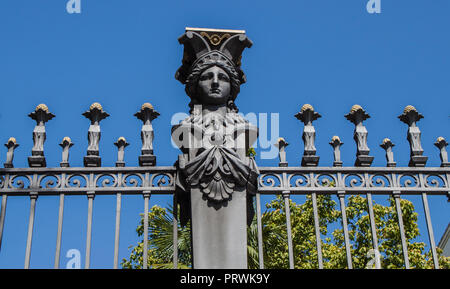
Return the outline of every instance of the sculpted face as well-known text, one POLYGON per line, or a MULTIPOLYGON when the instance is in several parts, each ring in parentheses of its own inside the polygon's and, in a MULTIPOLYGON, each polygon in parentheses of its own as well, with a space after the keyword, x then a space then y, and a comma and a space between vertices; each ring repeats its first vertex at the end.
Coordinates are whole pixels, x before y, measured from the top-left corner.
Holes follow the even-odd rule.
POLYGON ((198 83, 198 95, 199 99, 202 104, 217 105, 226 104, 230 95, 231 89, 230 79, 227 73, 221 68, 217 66, 212 66, 203 72, 200 76, 198 83))

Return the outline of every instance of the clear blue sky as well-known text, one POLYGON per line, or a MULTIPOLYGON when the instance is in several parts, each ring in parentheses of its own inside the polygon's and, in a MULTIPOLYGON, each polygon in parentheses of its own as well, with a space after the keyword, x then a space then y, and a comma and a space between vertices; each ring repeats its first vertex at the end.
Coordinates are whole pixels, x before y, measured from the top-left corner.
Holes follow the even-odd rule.
MULTIPOLYGON (((406 105, 414 105, 425 117, 418 124, 422 132, 422 144, 430 166, 439 166, 439 151, 432 145, 439 135, 449 140, 450 108, 450 40, 448 36, 450 4, 448 0, 410 0, 396 1, 382 0, 382 14, 369 14, 366 10, 366 0, 226 1, 210 1, 82 0, 82 14, 66 13, 66 0, 3 0, 0 4, 0 92, 0 140, 3 144, 12 135, 21 143, 15 155, 15 167, 28 167, 26 157, 31 154, 34 121, 26 116, 40 103, 46 103, 56 117, 47 124, 46 158, 48 166, 59 166, 61 149, 58 145, 64 136, 70 136, 74 143, 70 158, 71 166, 82 166, 82 159, 86 152, 89 121, 80 115, 94 102, 100 102, 111 116, 102 122, 101 156, 105 166, 114 166, 116 155, 114 143, 119 136, 124 136, 130 144, 124 157, 128 166, 137 166, 140 147, 140 121, 133 116, 144 102, 151 102, 162 115, 153 122, 156 136, 154 144, 158 165, 173 165, 179 151, 170 145, 170 121, 173 114, 188 111, 188 99, 181 84, 173 78, 181 62, 183 48, 176 42, 186 27, 245 29, 254 46, 243 53, 243 67, 248 79, 236 101, 242 113, 280 113, 280 133, 290 144, 287 150, 289 165, 299 165, 304 147, 301 138, 302 124, 293 117, 304 103, 311 103, 323 117, 314 123, 317 131, 316 143, 321 166, 332 165, 332 151, 328 143, 333 135, 339 135, 345 144, 342 148, 344 165, 354 165, 353 125, 344 118, 353 104, 361 104, 372 117, 364 123, 369 131, 368 144, 375 159, 372 166, 385 166, 384 152, 379 146, 383 138, 388 137, 395 143, 395 158, 399 166, 407 166, 410 150, 406 139, 406 126, 397 119, 406 105)), ((6 222, 0 260, 0 268, 23 268, 29 207, 28 199, 9 197, 6 222)), ((40 197, 37 204, 36 222, 31 263, 31 268, 52 268, 53 264, 57 222, 58 197, 40 197)), ((113 263, 115 198, 98 196, 95 200, 91 267, 108 269, 113 263)), ((82 267, 84 260, 87 198, 67 197, 66 201, 61 262, 61 267, 65 267, 67 250, 74 248, 82 251, 82 267)), ((128 246, 138 241, 134 231, 143 208, 142 197, 124 197, 121 231, 120 258, 129 256, 128 246)), ((432 197, 430 202, 437 243, 450 219, 446 197, 432 197)), ((420 198, 410 198, 416 201, 424 240, 428 243, 420 198)), ((279 160, 257 160, 260 166, 276 166, 279 160)), ((150 204, 166 204, 168 199, 154 197, 150 204)), ((3 147, 0 156, 0 163, 5 161, 6 151, 3 147)))

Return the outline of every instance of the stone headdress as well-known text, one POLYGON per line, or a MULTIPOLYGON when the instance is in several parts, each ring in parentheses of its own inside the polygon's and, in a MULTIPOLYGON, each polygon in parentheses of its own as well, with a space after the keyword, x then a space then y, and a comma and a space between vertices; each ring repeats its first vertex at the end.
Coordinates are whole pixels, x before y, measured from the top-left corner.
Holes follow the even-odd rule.
POLYGON ((191 109, 194 105, 199 103, 197 100, 197 86, 199 78, 203 71, 213 66, 217 66, 223 69, 229 75, 231 84, 231 91, 228 106, 237 112, 234 102, 240 90, 240 85, 246 81, 245 75, 241 69, 241 59, 242 51, 247 47, 251 47, 252 43, 245 34, 245 31, 233 30, 218 30, 206 29, 186 28, 186 32, 178 39, 180 43, 184 45, 184 53, 181 67, 177 70, 175 78, 187 86, 185 88, 187 95, 192 99, 189 105, 191 109))

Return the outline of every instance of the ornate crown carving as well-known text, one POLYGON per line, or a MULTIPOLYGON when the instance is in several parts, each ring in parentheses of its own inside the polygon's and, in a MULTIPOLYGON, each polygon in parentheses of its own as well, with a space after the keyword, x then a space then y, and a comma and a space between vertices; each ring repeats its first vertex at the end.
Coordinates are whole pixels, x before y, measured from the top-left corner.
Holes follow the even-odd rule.
POLYGON ((242 52, 246 47, 250 48, 252 44, 251 40, 245 35, 245 31, 241 30, 204 29, 202 28, 186 28, 186 32, 178 40, 180 44, 184 45, 184 53, 182 61, 182 65, 176 72, 175 78, 185 84, 192 68, 203 61, 222 61, 235 68, 238 72, 241 83, 245 83, 245 76, 240 68, 242 52))

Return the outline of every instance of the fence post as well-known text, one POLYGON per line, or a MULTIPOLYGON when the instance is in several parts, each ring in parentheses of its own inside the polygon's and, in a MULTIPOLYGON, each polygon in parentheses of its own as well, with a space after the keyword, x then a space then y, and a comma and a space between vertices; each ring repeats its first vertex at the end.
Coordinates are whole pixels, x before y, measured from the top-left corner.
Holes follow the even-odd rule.
POLYGON ((7 198, 7 194, 3 194, 2 197, 1 205, 0 220, 0 252, 1 250, 2 241, 3 235, 4 223, 6 215, 7 198))
POLYGON ((334 167, 342 167, 343 162, 341 160, 340 148, 344 143, 340 140, 339 136, 333 136, 331 142, 329 143, 333 148, 334 161, 333 164, 334 167))
POLYGON ((386 153, 387 167, 394 167, 396 166, 396 162, 394 161, 394 157, 392 149, 395 146, 389 138, 385 138, 380 146, 381 147, 385 150, 386 153))
POLYGON ((64 137, 61 143, 59 144, 62 148, 62 160, 60 164, 61 167, 69 167, 69 152, 70 148, 74 145, 69 137, 65 136, 67 137, 64 137))
POLYGON ((428 157, 423 156, 423 150, 421 144, 421 133, 419 128, 416 124, 419 120, 423 118, 423 115, 418 112, 414 106, 408 104, 405 108, 402 114, 398 116, 401 121, 408 125, 407 139, 410 145, 410 160, 408 165, 411 167, 424 167, 427 161, 428 157))
POLYGON ((44 104, 39 104, 33 112, 28 115, 31 118, 36 121, 36 125, 33 131, 33 141, 34 145, 32 149, 32 156, 28 157, 28 162, 30 167, 46 167, 46 160, 44 154, 44 143, 46 139, 46 135, 45 124, 47 121, 52 119, 55 115, 49 112, 48 107, 44 104))
POLYGON ((19 145, 14 137, 10 137, 8 141, 5 145, 5 146, 8 150, 7 153, 6 162, 4 163, 4 167, 7 168, 11 168, 15 167, 13 165, 14 151, 19 145))
POLYGON ((279 163, 279 167, 287 167, 288 165, 288 163, 286 159, 286 153, 285 148, 290 144, 286 142, 284 138, 279 138, 276 144, 273 145, 278 148, 279 152, 279 158, 280 162, 279 163))
POLYGON ((129 145, 124 137, 119 137, 117 141, 113 144, 118 148, 117 156, 116 167, 123 167, 125 166, 124 157, 124 152, 125 148, 129 145))
POLYGON ((152 125, 152 121, 160 115, 154 108, 150 103, 144 103, 141 107, 140 111, 134 114, 134 116, 141 120, 143 124, 141 131, 141 137, 142 143, 141 154, 139 157, 139 166, 156 166, 156 157, 153 153, 153 147, 154 131, 152 125))
POLYGON ((101 158, 99 155, 99 143, 101 136, 100 121, 110 116, 105 112, 100 104, 96 102, 91 105, 89 110, 83 113, 82 115, 89 119, 91 122, 88 132, 88 144, 87 154, 84 158, 84 167, 101 167, 101 158))
POLYGON ((149 205, 149 201, 151 193, 152 192, 146 191, 143 192, 144 202, 144 219, 143 227, 144 225, 143 248, 143 269, 147 269, 148 267, 148 263, 147 265, 148 259, 148 228, 149 224, 148 221, 149 205))
POLYGON ((444 138, 439 136, 434 144, 440 151, 441 167, 450 167, 450 163, 448 159, 448 154, 446 148, 447 145, 448 147, 448 144, 444 138))
POLYGON ((302 105, 302 107, 300 112, 295 115, 295 117, 304 123, 304 128, 302 136, 304 143, 304 151, 302 159, 301 166, 317 166, 319 161, 319 156, 316 156, 315 137, 315 129, 312 123, 316 120, 322 116, 319 113, 315 112, 313 107, 309 104, 302 105))
POLYGON ((356 104, 352 106, 351 110, 345 117, 351 122, 355 125, 354 135, 354 139, 356 143, 357 147, 355 166, 368 167, 372 164, 374 157, 369 155, 370 150, 367 144, 367 139, 368 133, 366 128, 363 124, 363 121, 371 117, 366 113, 364 109, 359 105, 356 104))
POLYGON ((29 219, 27 237, 25 260, 24 269, 29 269, 30 265, 31 252, 32 242, 33 233, 35 216, 36 201, 38 197, 38 193, 32 192, 30 194, 30 208, 29 219))
POLYGON ((404 258, 405 268, 408 269, 410 268, 408 252, 407 243, 403 222, 403 219, 401 207, 400 191, 395 191, 394 190, 393 195, 395 202, 398 220, 399 229, 400 233, 402 248, 404 258))

